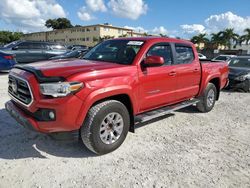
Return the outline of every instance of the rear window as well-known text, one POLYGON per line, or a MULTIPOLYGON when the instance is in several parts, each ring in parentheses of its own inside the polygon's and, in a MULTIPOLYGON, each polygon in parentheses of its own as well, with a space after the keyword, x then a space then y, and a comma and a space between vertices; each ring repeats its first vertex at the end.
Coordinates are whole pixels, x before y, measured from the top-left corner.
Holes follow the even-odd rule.
POLYGON ((56 44, 50 44, 49 47, 53 50, 66 50, 66 47, 62 45, 56 44))
POLYGON ((194 60, 194 56, 192 47, 186 46, 181 46, 177 45, 176 48, 176 64, 186 64, 190 63, 194 60))
POLYGON ((45 49, 45 48, 44 44, 40 43, 30 43, 29 46, 30 49, 45 49))
POLYGON ((250 57, 248 58, 234 58, 230 60, 229 65, 231 67, 241 67, 250 68, 250 57))
POLYGON ((219 56, 217 57, 213 60, 226 61, 230 58, 226 56, 219 56))

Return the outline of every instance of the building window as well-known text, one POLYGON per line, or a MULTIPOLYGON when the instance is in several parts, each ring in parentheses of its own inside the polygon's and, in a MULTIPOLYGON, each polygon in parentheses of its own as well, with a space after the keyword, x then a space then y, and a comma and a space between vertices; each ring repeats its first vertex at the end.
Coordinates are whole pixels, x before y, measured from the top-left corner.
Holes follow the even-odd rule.
POLYGON ((88 28, 85 30, 88 32, 91 30, 88 28))
POLYGON ((94 31, 98 30, 96 29, 98 28, 94 27, 94 31))
POLYGON ((109 31, 110 29, 106 27, 104 27, 104 31, 109 31))
POLYGON ((82 32, 85 32, 85 28, 84 29, 83 27, 82 32))
POLYGON ((120 28, 118 31, 118 34, 122 34, 122 30, 120 28))
POLYGON ((88 38, 87 36, 86 41, 89 41, 89 37, 88 38))

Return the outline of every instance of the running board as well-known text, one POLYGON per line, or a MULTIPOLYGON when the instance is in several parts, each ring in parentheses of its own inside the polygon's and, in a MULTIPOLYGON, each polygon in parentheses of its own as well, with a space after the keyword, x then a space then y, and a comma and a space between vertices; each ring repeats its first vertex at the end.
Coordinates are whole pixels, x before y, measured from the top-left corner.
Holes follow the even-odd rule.
POLYGON ((146 112, 142 114, 135 116, 135 120, 136 124, 139 123, 143 123, 159 117, 172 113, 172 112, 186 107, 189 106, 193 105, 199 102, 199 100, 197 99, 192 99, 187 101, 186 101, 165 107, 157 109, 152 111, 146 112))

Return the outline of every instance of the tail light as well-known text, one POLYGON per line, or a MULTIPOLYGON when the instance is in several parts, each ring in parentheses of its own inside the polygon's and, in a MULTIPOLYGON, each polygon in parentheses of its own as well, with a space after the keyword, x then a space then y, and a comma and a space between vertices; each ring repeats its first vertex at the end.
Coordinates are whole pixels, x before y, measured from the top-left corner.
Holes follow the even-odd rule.
POLYGON ((8 56, 4 56, 4 59, 11 60, 15 59, 14 58, 13 56, 9 55, 8 56))

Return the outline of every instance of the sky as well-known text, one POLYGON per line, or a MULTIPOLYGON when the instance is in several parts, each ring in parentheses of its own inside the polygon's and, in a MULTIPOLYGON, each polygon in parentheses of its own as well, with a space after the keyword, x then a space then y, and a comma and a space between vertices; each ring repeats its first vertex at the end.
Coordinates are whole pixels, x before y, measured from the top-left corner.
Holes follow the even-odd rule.
POLYGON ((50 18, 66 17, 70 20, 72 24, 84 25, 108 23, 117 26, 132 28, 140 32, 147 32, 153 34, 164 34, 173 37, 189 38, 200 33, 205 33, 210 34, 228 28, 233 28, 239 34, 243 34, 245 28, 250 28, 250 4, 249 0, 164 0, 1 0, 0 7, 0 30, 21 31, 27 33, 48 30, 44 25, 45 21, 50 18))

